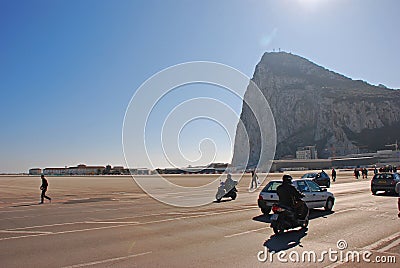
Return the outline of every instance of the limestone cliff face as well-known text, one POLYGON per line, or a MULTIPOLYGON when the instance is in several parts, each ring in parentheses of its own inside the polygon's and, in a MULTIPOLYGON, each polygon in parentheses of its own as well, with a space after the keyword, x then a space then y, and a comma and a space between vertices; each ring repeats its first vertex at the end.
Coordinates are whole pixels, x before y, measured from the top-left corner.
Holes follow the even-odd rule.
MULTIPOLYGON (((321 67, 301 57, 283 52, 277 53, 265 53, 256 68, 252 79, 261 90, 268 101, 275 119, 277 138, 276 159, 286 155, 294 155, 298 146, 317 145, 318 154, 322 157, 341 155, 363 151, 372 151, 385 148, 384 144, 393 143, 396 139, 400 140, 400 91, 370 85, 362 81, 355 81, 321 67)), ((257 125, 247 106, 243 105, 241 116, 244 126, 237 128, 235 141, 234 156, 232 160, 232 166, 240 166, 240 155, 243 149, 241 144, 245 144, 243 132, 245 127, 250 137, 250 164, 257 162, 257 148, 260 136, 254 130, 257 125)), ((249 92, 246 92, 245 99, 249 99, 249 92)))

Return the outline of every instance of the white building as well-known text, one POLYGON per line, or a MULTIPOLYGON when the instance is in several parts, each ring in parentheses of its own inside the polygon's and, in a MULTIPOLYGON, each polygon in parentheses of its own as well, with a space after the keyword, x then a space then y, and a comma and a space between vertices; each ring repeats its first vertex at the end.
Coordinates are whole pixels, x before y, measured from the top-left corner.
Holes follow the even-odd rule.
POLYGON ((41 175, 42 171, 40 168, 33 168, 29 169, 29 175, 41 175))
POLYGON ((304 147, 299 147, 297 151, 296 152, 296 158, 299 159, 318 159, 317 154, 316 146, 306 146, 304 147))
POLYGON ((66 175, 67 173, 67 169, 65 168, 47 168, 43 169, 43 174, 46 175, 66 175))
POLYGON ((151 172, 150 171, 148 168, 136 168, 132 169, 129 169, 129 172, 133 175, 150 175, 151 172))
POLYGON ((83 164, 81 164, 75 167, 69 167, 68 170, 68 174, 71 175, 98 175, 102 174, 102 173, 105 168, 104 166, 87 166, 83 164))
POLYGON ((75 167, 54 168, 46 168, 43 170, 43 174, 46 175, 101 175, 105 168, 104 166, 87 166, 83 164, 81 164, 75 167))

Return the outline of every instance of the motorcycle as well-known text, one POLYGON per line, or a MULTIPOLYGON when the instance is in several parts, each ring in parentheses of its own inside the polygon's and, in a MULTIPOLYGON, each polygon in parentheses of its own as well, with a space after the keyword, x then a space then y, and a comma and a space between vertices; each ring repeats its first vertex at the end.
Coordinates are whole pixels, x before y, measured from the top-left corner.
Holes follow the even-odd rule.
POLYGON ((237 181, 232 180, 228 181, 228 180, 225 182, 221 182, 217 192, 216 194, 216 198, 217 202, 220 202, 222 198, 229 198, 229 197, 233 200, 235 200, 237 196, 237 188, 236 190, 237 181))
POLYGON ((273 204, 272 209, 273 213, 275 213, 271 215, 271 226, 273 230, 276 235, 281 234, 286 230, 287 230, 299 227, 306 228, 309 223, 308 215, 309 217, 309 210, 305 202, 299 199, 296 204, 294 209, 284 206, 280 204, 273 204))

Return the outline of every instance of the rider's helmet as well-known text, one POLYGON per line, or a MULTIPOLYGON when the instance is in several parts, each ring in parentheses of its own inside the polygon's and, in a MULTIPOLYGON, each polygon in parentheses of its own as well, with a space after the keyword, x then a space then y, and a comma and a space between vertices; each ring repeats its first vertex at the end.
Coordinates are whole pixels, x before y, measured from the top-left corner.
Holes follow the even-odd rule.
POLYGON ((282 179, 283 183, 289 183, 289 185, 292 181, 292 177, 290 175, 286 174, 284 175, 283 175, 282 179))

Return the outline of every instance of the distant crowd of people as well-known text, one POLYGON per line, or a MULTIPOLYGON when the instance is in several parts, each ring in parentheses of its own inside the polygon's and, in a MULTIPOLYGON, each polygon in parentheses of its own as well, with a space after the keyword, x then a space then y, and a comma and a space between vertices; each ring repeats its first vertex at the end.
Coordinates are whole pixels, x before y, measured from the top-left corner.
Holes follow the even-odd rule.
MULTIPOLYGON (((379 172, 392 172, 396 173, 397 171, 397 166, 387 165, 379 168, 379 172)), ((376 167, 375 168, 376 170, 376 167)))
POLYGON ((355 178, 358 179, 360 178, 360 174, 362 175, 362 179, 368 179, 368 168, 367 170, 364 166, 364 168, 355 168, 354 173, 355 178))

